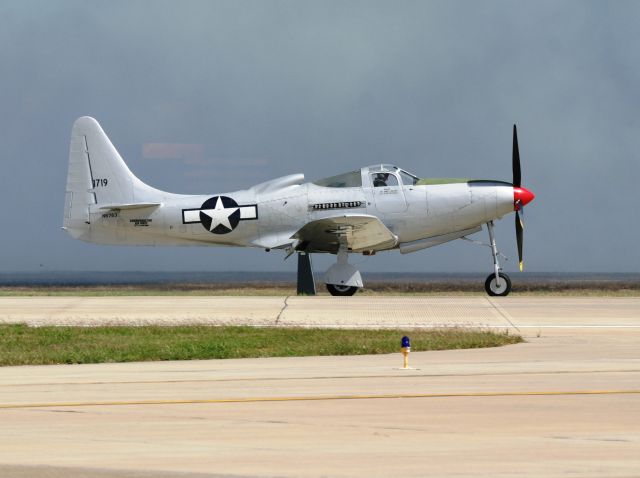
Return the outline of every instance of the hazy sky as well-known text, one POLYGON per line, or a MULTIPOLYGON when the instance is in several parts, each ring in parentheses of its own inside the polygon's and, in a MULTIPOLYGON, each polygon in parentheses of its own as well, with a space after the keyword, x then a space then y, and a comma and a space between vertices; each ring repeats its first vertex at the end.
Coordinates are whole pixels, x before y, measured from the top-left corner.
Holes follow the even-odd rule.
MULTIPOLYGON (((91 245, 74 240, 61 230, 70 130, 74 119, 86 114, 97 118, 135 174, 151 185, 174 192, 212 194, 240 189, 280 175, 301 172, 310 180, 381 162, 393 162, 423 177, 467 177, 511 180, 511 126, 518 123, 524 185, 536 193, 536 200, 526 209, 525 262, 528 271, 636 271, 640 270, 638 192, 640 176, 640 2, 476 1, 314 1, 0 1, 0 191, 1 207, 0 269, 4 271, 77 270, 295 270, 295 260, 282 261, 282 254, 246 249, 188 248, 141 248, 91 245), (153 143, 192 144, 171 160, 153 150, 153 143)), ((405 256, 393 252, 366 259, 355 256, 363 271, 490 272, 489 249, 458 241, 405 256)), ((512 214, 497 225, 499 249, 513 259, 504 266, 511 272, 517 268, 512 214)), ((314 257, 316 269, 323 272, 333 259, 314 257)))

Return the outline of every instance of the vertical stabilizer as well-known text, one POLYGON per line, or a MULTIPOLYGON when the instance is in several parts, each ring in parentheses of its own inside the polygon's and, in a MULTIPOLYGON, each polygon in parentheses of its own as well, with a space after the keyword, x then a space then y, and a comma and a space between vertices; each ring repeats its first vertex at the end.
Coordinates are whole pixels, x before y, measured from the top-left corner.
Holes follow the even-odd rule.
POLYGON ((91 205, 110 204, 124 204, 155 200, 160 192, 148 186, 133 175, 97 121, 90 117, 81 117, 75 121, 72 129, 70 146, 63 226, 73 237, 83 239, 87 237, 90 227, 89 212, 91 205))

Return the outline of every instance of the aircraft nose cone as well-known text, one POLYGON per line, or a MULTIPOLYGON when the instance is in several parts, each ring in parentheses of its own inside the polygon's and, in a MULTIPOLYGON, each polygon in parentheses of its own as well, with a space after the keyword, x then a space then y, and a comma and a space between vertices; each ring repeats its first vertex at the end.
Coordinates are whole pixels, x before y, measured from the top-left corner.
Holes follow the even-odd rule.
POLYGON ((514 195, 514 210, 518 211, 519 210, 533 200, 535 196, 532 192, 527 189, 523 187, 513 187, 514 195))

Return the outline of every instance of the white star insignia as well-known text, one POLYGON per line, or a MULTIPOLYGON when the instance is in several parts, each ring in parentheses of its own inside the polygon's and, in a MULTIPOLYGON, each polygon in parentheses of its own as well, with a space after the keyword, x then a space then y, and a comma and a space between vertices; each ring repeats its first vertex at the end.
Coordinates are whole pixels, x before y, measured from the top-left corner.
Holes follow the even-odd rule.
POLYGON ((239 209, 238 207, 232 208, 225 208, 222 202, 220 197, 218 197, 214 209, 206 209, 200 211, 211 218, 211 223, 209 231, 213 231, 217 226, 222 225, 230 230, 233 229, 229 221, 229 217, 233 214, 239 209))

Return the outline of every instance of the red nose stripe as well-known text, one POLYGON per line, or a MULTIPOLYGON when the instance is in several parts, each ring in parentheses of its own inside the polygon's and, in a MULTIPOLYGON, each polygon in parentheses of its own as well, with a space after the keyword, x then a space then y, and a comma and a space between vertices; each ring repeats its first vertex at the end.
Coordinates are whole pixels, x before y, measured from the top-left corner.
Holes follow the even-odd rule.
POLYGON ((514 195, 514 210, 518 210, 522 207, 526 205, 534 199, 535 195, 530 191, 525 188, 521 187, 513 187, 514 195))

